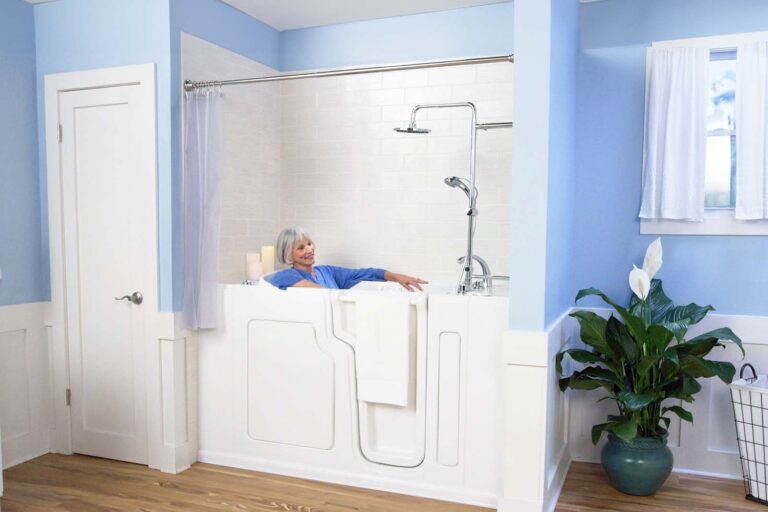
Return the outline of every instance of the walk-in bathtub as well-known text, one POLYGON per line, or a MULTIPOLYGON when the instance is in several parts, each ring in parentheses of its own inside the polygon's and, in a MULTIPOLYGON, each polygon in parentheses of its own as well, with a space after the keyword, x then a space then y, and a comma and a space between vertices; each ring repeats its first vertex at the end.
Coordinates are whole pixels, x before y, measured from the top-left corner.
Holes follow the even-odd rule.
POLYGON ((200 460, 211 463, 460 502, 495 507, 501 486, 501 336, 507 324, 508 302, 503 290, 496 296, 461 296, 433 289, 420 293, 371 290, 381 283, 367 283, 351 290, 290 289, 285 292, 268 286, 225 285, 221 287, 223 310, 219 329, 201 333, 199 346, 200 460), (408 367, 405 406, 358 400, 360 364, 356 323, 364 304, 370 305, 376 294, 397 294, 407 300, 407 333, 408 367))

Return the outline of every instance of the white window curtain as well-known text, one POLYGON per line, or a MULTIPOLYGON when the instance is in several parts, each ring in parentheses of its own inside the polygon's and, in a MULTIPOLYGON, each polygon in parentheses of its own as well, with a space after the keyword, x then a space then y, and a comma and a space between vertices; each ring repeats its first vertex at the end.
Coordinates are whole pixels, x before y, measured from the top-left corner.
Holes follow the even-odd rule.
POLYGON ((184 297, 182 317, 184 327, 193 330, 216 327, 217 309, 217 278, 219 249, 220 187, 223 152, 223 96, 219 87, 204 87, 186 93, 185 130, 184 201, 184 297))
POLYGON ((650 74, 646 97, 646 115, 642 201, 639 217, 647 219, 671 219, 693 221, 702 221, 704 217, 705 175, 707 131, 708 72, 709 50, 705 48, 686 48, 651 48, 650 74))
POLYGON ((742 220, 768 219, 768 41, 740 45, 737 50, 736 111, 737 134, 736 153, 736 201, 735 218, 742 220))

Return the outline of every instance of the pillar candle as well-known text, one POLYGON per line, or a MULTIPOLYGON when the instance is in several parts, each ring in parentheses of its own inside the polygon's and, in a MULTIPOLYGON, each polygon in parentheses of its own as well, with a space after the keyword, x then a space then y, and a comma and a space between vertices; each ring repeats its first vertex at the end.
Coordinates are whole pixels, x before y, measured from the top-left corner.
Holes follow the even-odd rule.
POLYGON ((253 281, 258 280, 264 272, 261 260, 261 255, 258 253, 246 253, 246 279, 253 281))
POLYGON ((261 258, 264 275, 270 273, 274 271, 274 246, 261 246, 261 258))

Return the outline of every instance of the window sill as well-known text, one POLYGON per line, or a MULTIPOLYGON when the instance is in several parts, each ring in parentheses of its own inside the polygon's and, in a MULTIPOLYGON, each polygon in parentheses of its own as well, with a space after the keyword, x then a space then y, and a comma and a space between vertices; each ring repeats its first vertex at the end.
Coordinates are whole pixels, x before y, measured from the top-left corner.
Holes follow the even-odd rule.
POLYGON ((640 219, 640 234, 661 235, 708 235, 753 236, 768 236, 768 220, 743 221, 734 219, 732 210, 710 210, 705 212, 705 220, 701 222, 693 222, 673 220, 640 219))

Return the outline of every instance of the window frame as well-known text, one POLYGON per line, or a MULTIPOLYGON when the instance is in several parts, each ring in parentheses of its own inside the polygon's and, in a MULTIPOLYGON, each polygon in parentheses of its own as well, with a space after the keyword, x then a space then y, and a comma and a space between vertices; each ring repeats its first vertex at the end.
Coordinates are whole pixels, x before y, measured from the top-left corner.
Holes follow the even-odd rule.
MULTIPOLYGON (((662 219, 640 219, 640 234, 661 235, 706 235, 761 236, 768 235, 768 220, 737 220, 734 216, 734 209, 726 208, 706 208, 703 222, 662 219)), ((646 99, 649 85, 651 64, 651 50, 655 48, 674 47, 698 47, 705 46, 713 50, 734 50, 741 44, 768 40, 768 32, 753 32, 709 37, 659 41, 653 42, 646 52, 646 66, 645 83, 646 99)), ((645 158, 646 149, 644 145, 643 150, 643 158, 645 158)), ((738 133, 736 139, 738 145, 738 133)), ((647 113, 647 104, 645 109, 647 113)))

